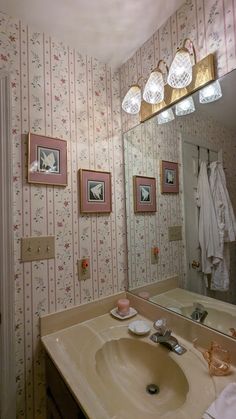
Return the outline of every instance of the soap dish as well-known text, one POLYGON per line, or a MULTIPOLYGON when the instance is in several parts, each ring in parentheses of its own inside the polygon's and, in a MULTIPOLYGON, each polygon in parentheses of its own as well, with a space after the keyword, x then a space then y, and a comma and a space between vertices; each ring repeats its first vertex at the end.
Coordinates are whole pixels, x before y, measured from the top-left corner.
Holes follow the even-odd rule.
POLYGON ((115 308, 113 308, 110 312, 110 314, 116 318, 121 320, 125 320, 130 318, 136 315, 137 314, 137 310, 131 307, 130 306, 129 313, 127 315, 123 316, 121 316, 118 312, 118 310, 116 306, 115 308))
POLYGON ((150 332, 151 329, 149 325, 145 321, 141 320, 136 320, 129 324, 128 329, 133 333, 137 335, 145 335, 150 332))

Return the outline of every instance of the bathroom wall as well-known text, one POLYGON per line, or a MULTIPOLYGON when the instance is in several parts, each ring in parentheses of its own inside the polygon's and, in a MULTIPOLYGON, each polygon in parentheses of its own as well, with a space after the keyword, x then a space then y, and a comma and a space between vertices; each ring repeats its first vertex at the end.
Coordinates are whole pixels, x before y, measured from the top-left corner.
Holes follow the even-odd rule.
POLYGON ((42 33, 36 32, 16 19, 0 14, 0 69, 11 72, 12 125, 14 205, 12 209, 14 220, 15 292, 17 410, 19 418, 45 418, 44 377, 42 350, 39 337, 39 315, 56 311, 112 294, 124 289, 126 278, 126 245, 124 199, 123 160, 121 129, 119 72, 112 73, 111 69, 93 58, 85 56, 42 33), (68 187, 64 187, 28 185, 27 180, 27 135, 29 131, 35 133, 66 139, 68 146, 68 187), (111 215, 80 215, 78 208, 78 168, 87 168, 112 171, 112 203, 113 209, 111 215), (55 260, 26 263, 20 263, 20 240, 22 236, 55 235, 56 249, 55 260), (77 259, 85 256, 91 256, 91 279, 79 283, 77 273, 77 259))
MULTIPOLYGON (((203 112, 198 111, 196 113, 179 118, 167 124, 158 125, 155 117, 128 131, 124 136, 125 163, 126 183, 125 181, 126 195, 127 229, 128 251, 128 274, 130 287, 134 288, 169 278, 178 274, 183 287, 186 287, 185 258, 185 248, 184 241, 168 242, 168 226, 184 225, 183 201, 182 156, 182 139, 194 141, 198 144, 218 151, 222 150, 223 160, 228 188, 232 203, 236 213, 236 187, 235 183, 236 175, 235 161, 236 157, 236 132, 231 131, 203 112), (156 213, 142 214, 134 214, 133 199, 133 175, 156 177, 156 191, 157 209, 156 213), (179 194, 160 194, 160 166, 161 160, 174 161, 179 163, 180 187, 179 194), (158 264, 151 264, 151 250, 152 246, 159 246, 158 264)), ((235 284, 236 260, 236 246, 234 242, 231 246, 231 271, 230 292, 223 296, 228 300, 236 302, 235 284)))
MULTIPOLYGON (((136 82, 140 76, 147 78, 151 70, 156 67, 159 59, 164 59, 169 66, 179 45, 182 45, 185 38, 189 37, 194 43, 198 60, 210 53, 216 53, 217 73, 219 77, 236 68, 236 34, 235 30, 236 20, 236 0, 187 0, 184 4, 176 13, 172 15, 162 27, 154 33, 152 37, 121 67, 121 97, 123 98, 128 89, 131 84, 136 82)), ((138 124, 139 120, 139 116, 129 116, 122 111, 123 132, 138 124)))
MULTIPOLYGON (((165 58, 169 64, 177 46, 187 35, 192 38, 196 46, 198 58, 217 50, 219 76, 236 67, 235 14, 235 0, 201 0, 191 1, 187 0, 186 4, 158 31, 136 53, 129 61, 122 66, 120 75, 93 58, 84 56, 53 39, 49 35, 33 31, 17 19, 0 14, 0 68, 11 72, 12 115, 13 119, 12 131, 14 174, 14 205, 13 209, 15 246, 15 284, 16 348, 18 417, 29 418, 44 418, 44 374, 42 366, 42 355, 39 339, 38 319, 39 315, 79 304, 123 289, 126 278, 126 249, 124 207, 124 190, 120 103, 120 76, 122 97, 131 81, 136 81, 139 75, 147 75, 160 58, 165 58), (27 157, 27 147, 25 135, 28 131, 66 139, 68 143, 68 186, 64 188, 28 185, 26 179, 27 157), (113 210, 111 215, 80 216, 78 212, 78 196, 77 171, 80 167, 110 170, 112 174, 113 210), (56 234, 56 260, 20 264, 20 238, 27 235, 56 234), (76 259, 91 254, 92 268, 92 279, 81 284, 77 280, 76 259)), ((123 132, 138 122, 137 118, 129 118, 123 114, 123 132)))

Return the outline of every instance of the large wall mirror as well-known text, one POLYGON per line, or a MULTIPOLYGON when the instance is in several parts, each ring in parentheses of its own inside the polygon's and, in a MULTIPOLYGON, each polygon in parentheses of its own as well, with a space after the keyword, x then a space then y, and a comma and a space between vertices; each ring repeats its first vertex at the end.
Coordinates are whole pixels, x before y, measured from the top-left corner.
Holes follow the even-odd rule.
POLYGON ((204 226, 199 226, 199 198, 198 193, 199 172, 206 175, 209 186, 210 176, 214 167, 222 167, 225 175, 228 193, 236 215, 236 116, 235 112, 236 84, 236 70, 219 79, 223 97, 211 103, 199 103, 199 92, 194 93, 192 97, 196 110, 188 115, 176 116, 176 110, 173 106, 174 119, 167 123, 159 124, 156 116, 137 126, 124 134, 125 175, 126 198, 128 255, 129 291, 198 322, 232 336, 236 327, 236 241, 227 243, 227 254, 224 259, 228 269, 229 286, 223 268, 221 276, 206 275, 202 274, 201 251, 199 245, 199 230, 205 233, 204 226), (205 166, 205 172, 200 171, 205 166))

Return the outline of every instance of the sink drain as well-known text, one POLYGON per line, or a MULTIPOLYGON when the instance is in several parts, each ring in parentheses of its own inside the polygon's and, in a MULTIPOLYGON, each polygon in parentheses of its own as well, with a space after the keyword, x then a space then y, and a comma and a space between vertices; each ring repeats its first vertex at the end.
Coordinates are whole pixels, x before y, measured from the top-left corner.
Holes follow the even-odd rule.
POLYGON ((147 385, 146 388, 147 393, 152 394, 150 395, 158 394, 160 391, 159 387, 155 384, 152 383, 152 384, 147 385))

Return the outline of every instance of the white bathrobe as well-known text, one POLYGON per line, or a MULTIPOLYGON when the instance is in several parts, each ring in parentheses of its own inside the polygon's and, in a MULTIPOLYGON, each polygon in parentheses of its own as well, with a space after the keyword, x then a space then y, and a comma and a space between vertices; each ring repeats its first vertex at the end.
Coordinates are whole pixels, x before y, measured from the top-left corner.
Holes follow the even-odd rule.
POLYGON ((221 255, 221 259, 220 263, 214 266, 212 272, 211 289, 221 291, 227 291, 229 287, 229 268, 230 262, 229 245, 228 243, 236 240, 236 223, 234 213, 227 189, 225 176, 222 163, 218 162, 214 162, 210 164, 210 170, 209 183, 217 220, 218 231, 219 231, 221 255))
POLYGON ((218 264, 222 258, 222 251, 216 215, 209 184, 206 162, 202 162, 200 168, 198 179, 197 204, 200 208, 199 219, 199 242, 201 249, 201 269, 204 274, 211 274, 214 266, 218 264))

